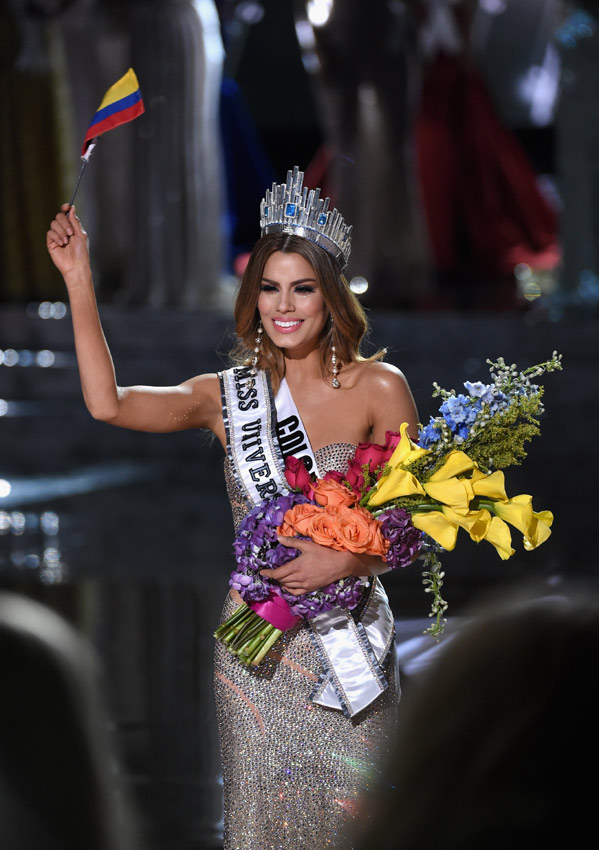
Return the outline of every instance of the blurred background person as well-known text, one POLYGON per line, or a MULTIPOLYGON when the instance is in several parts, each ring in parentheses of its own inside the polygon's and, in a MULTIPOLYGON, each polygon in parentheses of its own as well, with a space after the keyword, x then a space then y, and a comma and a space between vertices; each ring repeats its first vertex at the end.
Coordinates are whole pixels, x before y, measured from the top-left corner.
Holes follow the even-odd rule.
POLYGON ((2 682, 2 697, 0 701, 0 819, 3 850, 134 850, 137 846, 128 805, 119 790, 117 767, 97 684, 97 673, 91 653, 74 629, 64 620, 45 606, 17 594, 2 592, 0 596, 0 670, 2 682))
POLYGON ((358 847, 385 850, 416 850, 433 845, 440 850, 498 850, 507 846, 557 848, 582 845, 594 827, 595 786, 589 774, 599 754, 595 736, 592 730, 599 647, 599 598, 594 585, 547 594, 547 587, 483 606, 445 646, 431 667, 411 681, 404 693, 399 733, 375 793, 363 802, 367 831, 358 847))
POLYGON ((51 296, 53 280, 37 255, 35 233, 42 232, 37 222, 50 216, 46 209, 69 200, 77 176, 79 151, 86 129, 104 93, 131 65, 137 73, 146 110, 143 120, 103 139, 76 199, 90 224, 103 223, 95 260, 100 299, 122 305, 195 308, 218 305, 224 258, 222 227, 223 180, 219 110, 223 49, 218 14, 213 0, 145 0, 124 4, 116 0, 11 0, 1 11, 0 33, 6 48, 0 61, 0 77, 5 115, 0 133, 3 239, 2 274, 5 300, 24 301, 51 296))
POLYGON ((320 185, 324 182, 326 192, 355 225, 356 234, 349 274, 364 277, 371 285, 370 300, 388 307, 409 304, 427 292, 430 267, 427 235, 416 178, 412 126, 418 99, 418 64, 415 21, 407 3, 376 0, 366 3, 359 0, 295 0, 296 28, 305 67, 311 77, 323 135, 323 144, 308 171, 309 178, 320 185))
MULTIPOLYGON (((418 39, 422 70, 421 91, 413 126, 417 174, 424 207, 435 275, 441 302, 462 309, 480 306, 485 300, 500 308, 515 307, 514 269, 521 263, 536 269, 554 269, 559 261, 557 210, 541 190, 536 171, 522 142, 506 120, 506 103, 521 100, 526 80, 513 79, 504 85, 500 102, 488 81, 510 69, 504 41, 500 54, 495 48, 492 63, 485 59, 497 21, 510 16, 512 29, 524 28, 535 32, 535 44, 526 46, 529 66, 539 61, 557 23, 555 0, 533 0, 525 10, 498 0, 419 0, 414 4, 420 20, 418 39), (481 298, 481 290, 491 290, 492 298, 481 298)), ((524 116, 521 106, 519 120, 528 124, 540 121, 540 113, 524 116)), ((551 114, 551 103, 544 106, 551 114)))
POLYGON ((56 296, 61 290, 47 273, 47 259, 39 249, 39 234, 55 206, 57 197, 66 197, 76 176, 76 167, 71 156, 72 112, 70 105, 70 89, 65 71, 66 59, 58 22, 60 15, 72 6, 75 0, 8 0, 0 5, 0 96, 2 104, 2 119, 0 127, 0 229, 2 233, 0 257, 0 301, 23 301, 56 296))

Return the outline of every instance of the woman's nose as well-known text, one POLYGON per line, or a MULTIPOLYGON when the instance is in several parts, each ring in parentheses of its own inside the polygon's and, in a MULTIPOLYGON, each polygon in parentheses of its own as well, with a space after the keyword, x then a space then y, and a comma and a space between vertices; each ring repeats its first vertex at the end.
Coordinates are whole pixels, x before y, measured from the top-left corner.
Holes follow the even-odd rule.
POLYGON ((290 311, 294 309, 294 305, 293 298, 291 293, 286 291, 280 290, 279 294, 278 309, 281 312, 286 312, 290 311))

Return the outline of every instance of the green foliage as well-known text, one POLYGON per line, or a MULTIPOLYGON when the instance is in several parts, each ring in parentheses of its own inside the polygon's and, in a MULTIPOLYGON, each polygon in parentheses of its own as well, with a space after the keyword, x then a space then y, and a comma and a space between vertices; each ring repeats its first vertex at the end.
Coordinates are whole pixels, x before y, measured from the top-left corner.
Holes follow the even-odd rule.
POLYGON ((542 410, 541 399, 544 389, 540 387, 536 393, 530 397, 522 396, 515 396, 507 408, 497 413, 487 421, 486 426, 473 434, 463 443, 463 450, 485 472, 520 464, 527 454, 524 446, 540 433, 538 414, 542 410))

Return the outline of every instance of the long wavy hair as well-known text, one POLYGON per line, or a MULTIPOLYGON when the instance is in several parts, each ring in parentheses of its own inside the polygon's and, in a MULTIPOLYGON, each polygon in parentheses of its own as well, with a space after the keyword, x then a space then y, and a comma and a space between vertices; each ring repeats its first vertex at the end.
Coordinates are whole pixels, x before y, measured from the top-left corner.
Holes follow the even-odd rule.
MULTIPOLYGON (((325 379, 331 375, 331 345, 335 346, 337 359, 340 365, 356 362, 366 362, 382 359, 386 351, 380 350, 368 357, 362 355, 360 345, 368 330, 368 324, 364 310, 351 290, 346 279, 340 271, 333 257, 323 249, 303 237, 285 233, 264 235, 256 244, 251 254, 238 291, 234 311, 238 343, 231 355, 234 362, 240 364, 251 362, 260 319, 257 305, 265 264, 274 252, 298 253, 310 264, 320 284, 323 297, 331 318, 324 326, 319 344, 321 373, 325 379)), ((273 387, 277 388, 285 374, 285 360, 282 350, 264 333, 257 368, 271 371, 273 387)))

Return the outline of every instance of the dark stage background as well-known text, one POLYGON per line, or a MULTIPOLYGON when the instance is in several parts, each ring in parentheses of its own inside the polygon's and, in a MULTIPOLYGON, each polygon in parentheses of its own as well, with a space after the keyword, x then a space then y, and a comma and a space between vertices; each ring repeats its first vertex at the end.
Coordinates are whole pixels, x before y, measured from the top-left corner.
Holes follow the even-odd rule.
MULTIPOLYGON (((431 382, 450 388, 487 377, 486 357, 528 366, 562 352, 565 371, 547 376, 543 428, 523 466, 507 471, 508 493, 532 492, 536 508, 555 513, 554 533, 542 548, 502 563, 491 546, 462 543, 444 557, 450 635, 479 595, 536 577, 549 594, 571 578, 597 585, 591 514, 598 451, 594 431, 599 411, 597 122, 587 118, 599 95, 597 12, 594 3, 460 3, 457 20, 431 20, 426 3, 261 3, 82 2, 6 4, 0 19, 3 44, 1 76, 8 120, 1 123, 2 225, 0 312, 0 587, 39 599, 71 620, 96 648, 121 771, 132 793, 146 848, 158 850, 217 848, 221 841, 221 784, 211 680, 212 639, 231 569, 232 522, 222 479, 222 449, 201 432, 154 435, 117 430, 91 419, 81 400, 69 314, 61 281, 44 252, 44 232, 58 204, 70 195, 83 131, 107 87, 133 63, 146 101, 146 115, 102 140, 82 184, 78 207, 90 236, 101 315, 121 384, 171 384, 224 366, 233 335, 231 308, 237 273, 257 233, 257 206, 266 185, 296 163, 329 192, 357 230, 350 277, 365 276, 370 286, 360 295, 372 321, 371 346, 384 345, 410 381, 423 423, 436 409, 431 382)), ((431 637, 423 637, 428 607, 417 565, 384 579, 397 620, 399 657, 407 680, 436 649, 431 637)))

